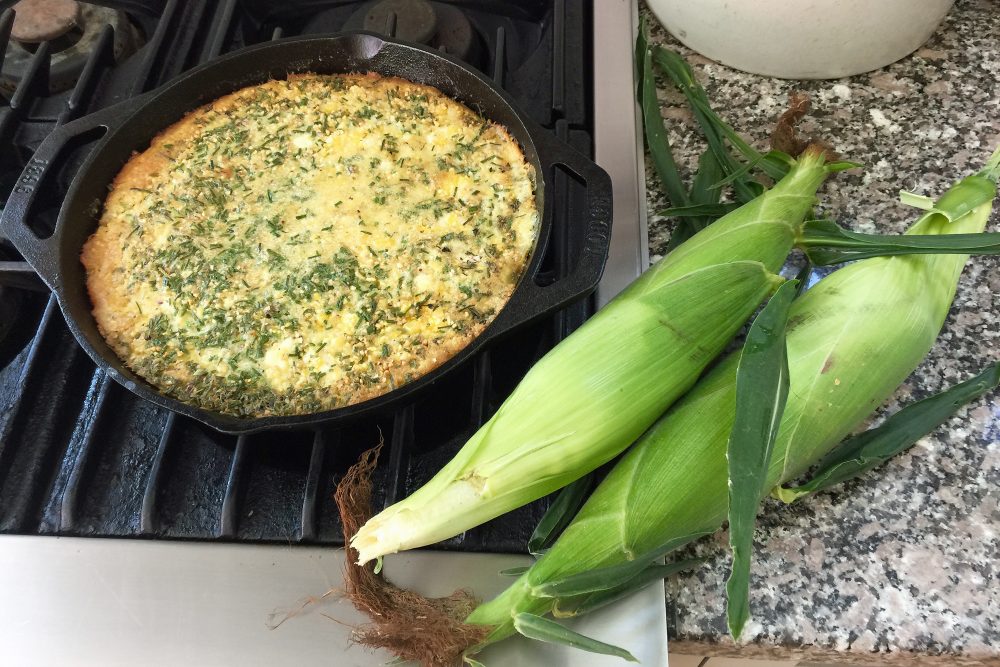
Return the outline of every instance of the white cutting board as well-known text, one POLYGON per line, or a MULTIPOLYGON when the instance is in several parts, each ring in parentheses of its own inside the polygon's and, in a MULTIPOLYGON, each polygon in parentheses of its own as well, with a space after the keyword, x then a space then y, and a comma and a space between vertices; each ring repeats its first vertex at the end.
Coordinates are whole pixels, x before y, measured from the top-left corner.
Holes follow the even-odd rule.
MULTIPOLYGON (((177 667, 319 665, 370 667, 390 662, 391 657, 350 644, 348 625, 364 621, 349 603, 331 595, 311 605, 273 630, 269 625, 310 596, 319 596, 340 585, 343 553, 340 549, 110 539, 0 536, 0 665, 16 667, 145 665, 177 667)), ((512 579, 495 575, 499 570, 529 563, 527 557, 489 554, 451 554, 424 551, 388 558, 385 572, 399 584, 428 595, 446 595, 457 587, 468 587, 484 597, 498 593, 512 579)), ((626 647, 646 666, 667 666, 663 587, 655 584, 638 594, 576 623, 573 627, 598 639, 626 647)), ((481 654, 480 658, 487 667, 624 667, 623 660, 518 639, 505 642, 481 654)))

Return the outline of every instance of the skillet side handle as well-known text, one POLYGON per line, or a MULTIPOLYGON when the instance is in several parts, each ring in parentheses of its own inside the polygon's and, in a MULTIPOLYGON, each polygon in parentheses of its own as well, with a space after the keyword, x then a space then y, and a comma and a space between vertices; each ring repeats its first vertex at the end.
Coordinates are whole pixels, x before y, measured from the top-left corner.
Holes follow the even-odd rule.
MULTIPOLYGON (((62 223, 61 214, 52 235, 42 239, 28 226, 37 201, 51 196, 48 186, 61 165, 60 154, 81 136, 100 127, 110 128, 113 120, 122 113, 121 105, 115 105, 60 126, 45 139, 28 162, 17 181, 0 218, 0 235, 8 239, 43 281, 52 289, 56 288, 58 260, 56 249, 62 223)), ((2 273, 14 273, 13 269, 2 273)))
POLYGON ((546 286, 536 285, 533 275, 526 275, 511 300, 497 318, 494 332, 499 333, 518 328, 541 314, 559 310, 592 293, 600 282, 609 253, 612 215, 612 183, 609 175, 591 160, 548 131, 538 131, 533 136, 542 167, 548 174, 554 165, 561 165, 581 179, 586 186, 587 214, 585 219, 568 221, 568 233, 573 235, 582 234, 585 241, 576 263, 565 276, 546 286))

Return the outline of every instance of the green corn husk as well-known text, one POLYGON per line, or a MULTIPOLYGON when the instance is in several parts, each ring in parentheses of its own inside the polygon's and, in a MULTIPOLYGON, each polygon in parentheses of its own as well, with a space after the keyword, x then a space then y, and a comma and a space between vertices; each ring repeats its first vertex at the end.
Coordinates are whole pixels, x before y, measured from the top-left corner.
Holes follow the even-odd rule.
MULTIPOLYGON (((912 255, 862 260, 830 274, 793 303, 789 316, 786 341, 789 370, 789 391, 768 471, 767 489, 796 478, 826 454, 887 399, 928 353, 949 311, 967 255, 912 255)), ((513 634, 512 615, 519 613, 571 615, 583 597, 558 597, 559 581, 590 571, 608 581, 622 571, 624 579, 665 552, 718 529, 728 516, 727 445, 735 417, 737 353, 722 361, 640 439, 608 475, 550 550, 500 596, 476 609, 466 622, 495 627, 486 644, 513 634)), ((988 202, 952 220, 939 212, 928 212, 907 233, 919 235, 983 232, 992 207, 988 202)), ((964 189, 960 181, 945 197, 964 189)))
POLYGON ((436 476, 407 498, 370 519, 351 540, 362 564, 386 554, 439 542, 554 491, 610 460, 636 439, 668 406, 688 389, 781 279, 773 274, 781 267, 798 235, 820 185, 829 172, 821 152, 806 152, 786 176, 771 190, 703 230, 640 277, 603 309, 536 364, 495 414, 436 476))

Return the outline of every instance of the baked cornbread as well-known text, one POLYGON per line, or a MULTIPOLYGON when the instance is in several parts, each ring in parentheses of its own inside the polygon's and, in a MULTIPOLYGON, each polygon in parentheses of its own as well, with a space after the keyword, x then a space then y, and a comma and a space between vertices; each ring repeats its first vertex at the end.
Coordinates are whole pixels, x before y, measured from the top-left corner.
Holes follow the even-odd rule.
POLYGON ((232 416, 301 415, 356 403, 387 392, 433 370, 464 347, 490 323, 509 298, 534 247, 538 227, 534 171, 506 130, 431 87, 372 74, 328 75, 305 74, 242 89, 194 111, 158 135, 144 152, 134 155, 114 180, 97 228, 81 251, 93 312, 103 337, 131 369, 167 394, 190 404, 232 416))

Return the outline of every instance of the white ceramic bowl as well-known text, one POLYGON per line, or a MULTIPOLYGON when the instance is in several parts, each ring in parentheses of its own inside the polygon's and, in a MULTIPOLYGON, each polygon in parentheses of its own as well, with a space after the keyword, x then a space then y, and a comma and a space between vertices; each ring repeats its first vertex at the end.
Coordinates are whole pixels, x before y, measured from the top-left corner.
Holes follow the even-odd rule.
POLYGON ((820 79, 837 78, 874 70, 896 61, 913 52, 930 38, 955 0, 645 0, 663 26, 685 45, 707 57, 729 66, 754 73, 792 79, 820 79))

